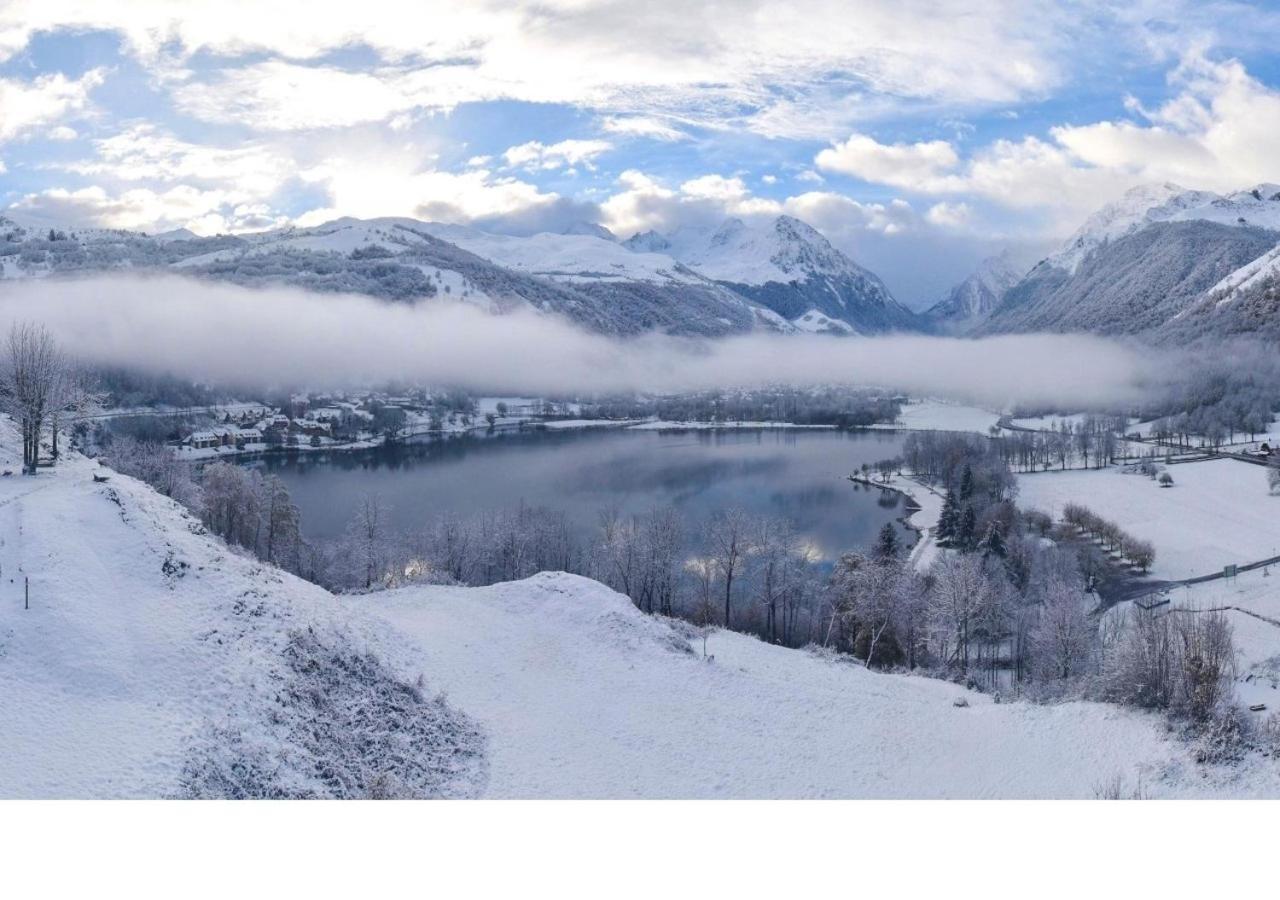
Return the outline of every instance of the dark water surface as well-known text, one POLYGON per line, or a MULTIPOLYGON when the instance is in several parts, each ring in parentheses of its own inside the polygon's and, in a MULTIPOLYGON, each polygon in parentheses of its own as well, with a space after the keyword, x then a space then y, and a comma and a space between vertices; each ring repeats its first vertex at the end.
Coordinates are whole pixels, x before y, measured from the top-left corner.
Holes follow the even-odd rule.
POLYGON ((615 506, 627 513, 641 513, 655 505, 671 504, 681 512, 692 530, 721 508, 736 506, 752 512, 788 517, 828 560, 843 550, 869 545, 884 523, 904 515, 901 496, 855 485, 844 478, 860 466, 899 454, 903 436, 894 433, 785 430, 662 432, 587 428, 579 431, 535 431, 430 439, 363 451, 272 456, 255 463, 284 480, 301 510, 304 534, 314 539, 340 536, 359 499, 367 492, 379 492, 389 502, 394 523, 405 532, 416 530, 440 514, 502 509, 521 504, 564 510, 584 537, 592 536, 601 510, 615 506))

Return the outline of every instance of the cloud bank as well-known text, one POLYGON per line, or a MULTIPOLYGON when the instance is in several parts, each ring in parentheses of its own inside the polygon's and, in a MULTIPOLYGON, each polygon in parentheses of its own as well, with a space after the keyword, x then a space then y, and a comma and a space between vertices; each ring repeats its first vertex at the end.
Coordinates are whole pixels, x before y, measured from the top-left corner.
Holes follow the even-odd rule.
POLYGON ((1013 403, 1077 406, 1130 401, 1161 372, 1157 364, 1131 347, 1093 337, 1052 335, 1009 336, 977 340, 908 336, 865 338, 753 335, 710 341, 654 335, 623 341, 581 331, 561 320, 527 311, 497 317, 462 303, 393 305, 360 296, 311 294, 292 289, 257 290, 172 277, 113 277, 66 281, 23 282, 0 287, 0 328, 16 320, 40 321, 50 328, 70 352, 92 363, 122 365, 228 384, 336 387, 401 379, 423 384, 456 385, 479 391, 590 392, 663 392, 776 384, 833 384, 872 385, 919 395, 947 397, 1001 407, 1013 403))

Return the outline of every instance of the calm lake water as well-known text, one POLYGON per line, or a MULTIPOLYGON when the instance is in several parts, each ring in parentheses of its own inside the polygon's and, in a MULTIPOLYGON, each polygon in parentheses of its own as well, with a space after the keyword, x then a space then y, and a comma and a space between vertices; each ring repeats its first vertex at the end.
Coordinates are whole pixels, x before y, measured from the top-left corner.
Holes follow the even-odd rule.
POLYGON ((845 550, 869 545, 884 523, 896 520, 905 513, 902 496, 853 484, 844 477, 866 463, 899 454, 903 436, 891 433, 788 430, 663 432, 589 428, 579 431, 532 431, 423 440, 365 451, 270 456, 254 463, 284 480, 302 513, 304 534, 314 539, 340 536, 359 499, 367 492, 379 492, 389 501, 394 522, 405 531, 416 530, 441 513, 502 509, 524 504, 565 510, 583 537, 594 535, 600 510, 615 506, 628 513, 642 513, 656 504, 670 504, 682 512, 691 530, 719 509, 735 506, 754 512, 788 517, 828 560, 845 550))

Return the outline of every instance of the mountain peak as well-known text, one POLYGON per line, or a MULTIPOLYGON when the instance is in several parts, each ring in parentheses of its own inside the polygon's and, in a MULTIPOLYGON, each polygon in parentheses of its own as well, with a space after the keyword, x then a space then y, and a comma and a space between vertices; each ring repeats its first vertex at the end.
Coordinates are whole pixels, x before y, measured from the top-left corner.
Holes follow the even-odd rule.
POLYGON ((1137 185, 1119 199, 1104 206, 1090 216, 1059 250, 1048 258, 1047 263, 1073 274, 1084 259, 1097 248, 1157 222, 1200 220, 1235 226, 1253 226, 1280 231, 1280 202, 1271 202, 1271 195, 1280 195, 1280 186, 1266 184, 1225 196, 1211 192, 1184 188, 1171 182, 1137 185))
POLYGON ((998 305, 1005 292, 1019 281, 1026 269, 1015 262, 1013 252, 1006 247, 1001 253, 983 259, 972 274, 951 289, 943 299, 927 310, 925 316, 949 328, 963 328, 985 317, 998 305))
POLYGON ((613 232, 601 225, 585 221, 577 221, 562 229, 559 233, 565 235, 581 235, 594 237, 613 242, 617 242, 617 238, 613 232))

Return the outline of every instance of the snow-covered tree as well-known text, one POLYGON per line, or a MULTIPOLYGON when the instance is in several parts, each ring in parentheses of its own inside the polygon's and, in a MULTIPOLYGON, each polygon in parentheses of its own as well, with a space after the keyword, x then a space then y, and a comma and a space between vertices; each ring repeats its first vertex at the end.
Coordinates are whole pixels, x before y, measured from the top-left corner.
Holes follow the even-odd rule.
POLYGON ((52 407, 59 400, 59 389, 66 363, 51 334, 41 324, 14 323, 9 332, 0 361, 0 399, 4 409, 20 426, 23 440, 23 465, 25 474, 35 474, 39 457, 40 441, 52 407))
POLYGON ((390 509, 380 493, 371 492, 365 494, 357 504, 355 511, 346 528, 345 543, 350 553, 350 564, 363 586, 367 589, 383 576, 391 554, 389 545, 391 536, 390 509))

